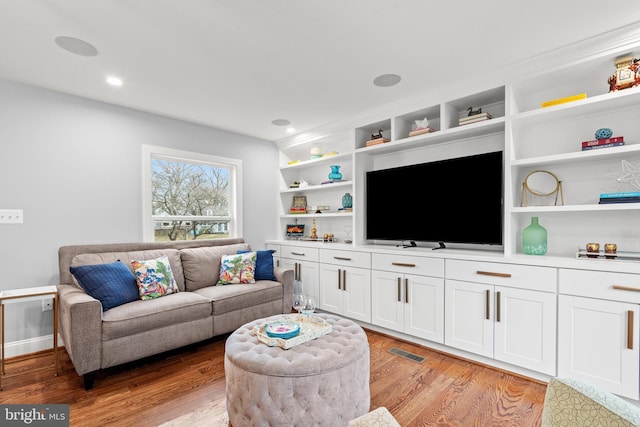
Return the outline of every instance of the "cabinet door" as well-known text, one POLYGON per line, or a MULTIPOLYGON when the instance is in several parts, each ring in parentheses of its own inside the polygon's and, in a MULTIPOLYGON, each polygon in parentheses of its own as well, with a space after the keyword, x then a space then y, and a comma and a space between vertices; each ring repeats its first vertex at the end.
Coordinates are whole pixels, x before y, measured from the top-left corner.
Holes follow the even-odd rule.
POLYGON ((338 314, 342 314, 342 291, 341 287, 342 281, 342 271, 337 265, 325 264, 320 264, 319 279, 319 309, 338 314))
POLYGON ((371 295, 372 305, 371 322, 376 325, 399 331, 404 331, 404 304, 402 296, 402 291, 401 274, 391 272, 374 270, 372 273, 371 284, 371 295))
POLYGON ((558 344, 558 375, 583 379, 612 392, 628 398, 638 400, 640 386, 639 382, 640 360, 638 345, 639 305, 564 295, 559 295, 558 344))
POLYGON ((552 293, 500 287, 496 287, 494 297, 496 306, 494 320, 495 320, 494 331, 495 336, 494 353, 495 359, 500 360, 553 376, 556 371, 556 294, 552 293))
POLYGON ((305 295, 313 296, 316 300, 316 302, 319 301, 319 264, 315 262, 299 261, 285 258, 281 258, 282 266, 287 269, 293 269, 294 272, 298 269, 302 283, 302 288, 305 295))
POLYGON ((445 344, 457 348, 493 358, 493 325, 494 301, 492 296, 493 286, 475 283, 452 280, 445 280, 445 344))
POLYGON ((408 334, 423 338, 440 343, 444 343, 444 279, 425 276, 413 275, 406 275, 403 280, 404 292, 404 331, 408 334))
POLYGON ((342 314, 350 318, 366 322, 371 322, 371 271, 367 269, 351 267, 344 267, 339 269, 342 277, 343 310, 342 314))

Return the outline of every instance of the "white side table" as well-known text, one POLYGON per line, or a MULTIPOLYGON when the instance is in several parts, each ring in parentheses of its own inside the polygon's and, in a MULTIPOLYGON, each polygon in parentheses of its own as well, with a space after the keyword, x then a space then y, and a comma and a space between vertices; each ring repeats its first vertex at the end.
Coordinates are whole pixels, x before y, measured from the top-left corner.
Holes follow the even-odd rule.
POLYGON ((6 374, 5 369, 5 304, 35 300, 41 300, 51 298, 53 299, 53 350, 55 373, 56 376, 58 372, 58 365, 57 350, 58 344, 57 340, 58 330, 58 294, 56 286, 41 286, 28 288, 0 291, 0 317, 1 326, 0 330, 1 340, 0 369, 0 390, 2 390, 2 377, 6 374))

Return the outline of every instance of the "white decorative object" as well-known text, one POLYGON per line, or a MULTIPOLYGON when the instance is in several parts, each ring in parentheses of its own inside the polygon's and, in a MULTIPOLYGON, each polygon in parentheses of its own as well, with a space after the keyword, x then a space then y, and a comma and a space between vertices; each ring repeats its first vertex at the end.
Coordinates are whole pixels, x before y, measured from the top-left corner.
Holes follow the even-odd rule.
POLYGON ((640 190, 640 164, 635 166, 625 160, 621 160, 622 168, 622 173, 614 173, 606 174, 606 176, 613 178, 618 182, 618 190, 622 190, 625 185, 630 185, 636 189, 636 190, 640 190))
POLYGON ((416 130, 428 129, 429 127, 429 122, 427 118, 425 117, 424 119, 420 120, 415 120, 416 130))
POLYGON ((272 320, 266 324, 255 325, 254 332, 259 341, 271 347, 278 346, 286 350, 297 345, 307 342, 329 333, 333 330, 333 326, 321 318, 316 316, 308 316, 297 314, 287 314, 272 320), (286 322, 292 322, 297 323, 300 327, 300 334, 294 337, 287 339, 278 338, 274 337, 270 337, 266 334, 265 329, 266 325, 275 321, 286 322))
POLYGON ((309 186, 309 184, 306 180, 302 179, 299 185, 299 188, 304 188, 309 186))

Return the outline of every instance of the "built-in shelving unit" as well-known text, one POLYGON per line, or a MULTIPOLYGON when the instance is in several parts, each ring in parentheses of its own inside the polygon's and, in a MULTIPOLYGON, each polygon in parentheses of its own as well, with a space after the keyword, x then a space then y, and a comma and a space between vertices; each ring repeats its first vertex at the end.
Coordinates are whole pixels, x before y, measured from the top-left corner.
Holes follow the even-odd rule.
MULTIPOLYGON (((619 253, 640 253, 640 203, 599 204, 600 193, 636 190, 619 185, 615 178, 623 173, 622 160, 640 170, 640 87, 609 92, 608 78, 615 70, 614 59, 631 53, 640 56, 640 30, 631 44, 627 33, 605 50, 603 41, 591 39, 583 44, 584 58, 577 57, 574 49, 550 53, 548 66, 535 66, 536 72, 509 75, 510 80, 501 85, 477 86, 461 95, 458 87, 449 87, 453 96, 443 99, 425 98, 423 105, 353 120, 341 130, 303 141, 291 140, 277 142, 281 152, 281 239, 269 242, 285 265, 304 264, 305 282, 325 310, 357 319, 369 327, 451 353, 544 380, 555 375, 582 378, 629 399, 638 400, 639 351, 640 265, 636 259, 592 259, 576 256, 589 242, 616 243, 619 253), (425 245, 405 248, 365 239, 366 172, 499 150, 504 152, 504 245, 498 250, 471 250, 452 247, 436 251, 425 245), (551 172, 562 183, 562 201, 556 205, 554 198, 528 197, 528 206, 522 206, 523 183, 531 172, 539 170, 551 172), (338 205, 345 191, 353 195, 353 213, 286 215, 293 196, 306 194, 310 204, 338 205), (285 241, 283 228, 294 219, 308 224, 315 220, 319 235, 335 232, 339 243, 285 241), (548 253, 544 256, 522 254, 521 234, 534 215, 548 232, 548 253), (626 145, 582 151, 581 142, 594 139, 598 128, 611 128, 615 136, 623 136, 626 145), (335 276, 356 282, 358 310, 348 310, 343 292, 336 298, 335 276), (326 188, 317 182, 326 178, 331 164, 341 164, 345 181, 326 188), (469 107, 491 113, 491 120, 459 126, 469 107), (310 148, 321 145, 326 152, 337 151, 340 157, 307 161, 310 148), (433 132, 409 137, 415 122, 427 117, 433 132), (586 92, 587 98, 544 108, 541 103, 586 92), (388 142, 367 147, 365 143, 381 130, 388 142), (288 182, 302 178, 310 180, 307 188, 289 189, 288 182), (343 228, 352 230, 353 242, 345 245, 343 228), (500 310, 506 310, 505 319, 493 319, 500 310), (591 356, 595 350, 601 356, 597 364, 591 356)), ((389 194, 389 209, 422 208, 389 194)), ((482 177, 475 182, 460 184, 463 190, 482 191, 482 177)), ((483 206, 471 206, 459 215, 462 221, 472 220, 474 210, 483 206)), ((428 183, 414 183, 418 197, 428 194, 428 183)))

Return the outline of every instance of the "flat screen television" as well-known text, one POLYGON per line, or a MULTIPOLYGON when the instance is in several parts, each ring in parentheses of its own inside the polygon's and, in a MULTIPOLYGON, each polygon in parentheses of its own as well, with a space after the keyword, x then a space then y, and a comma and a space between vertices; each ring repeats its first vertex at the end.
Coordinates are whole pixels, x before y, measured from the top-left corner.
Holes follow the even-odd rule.
POLYGON ((446 247, 447 243, 461 245, 503 245, 503 151, 497 151, 424 163, 371 171, 366 174, 365 239, 370 240, 397 241, 401 244, 416 246, 416 242, 434 242, 439 245, 435 248, 446 247))

